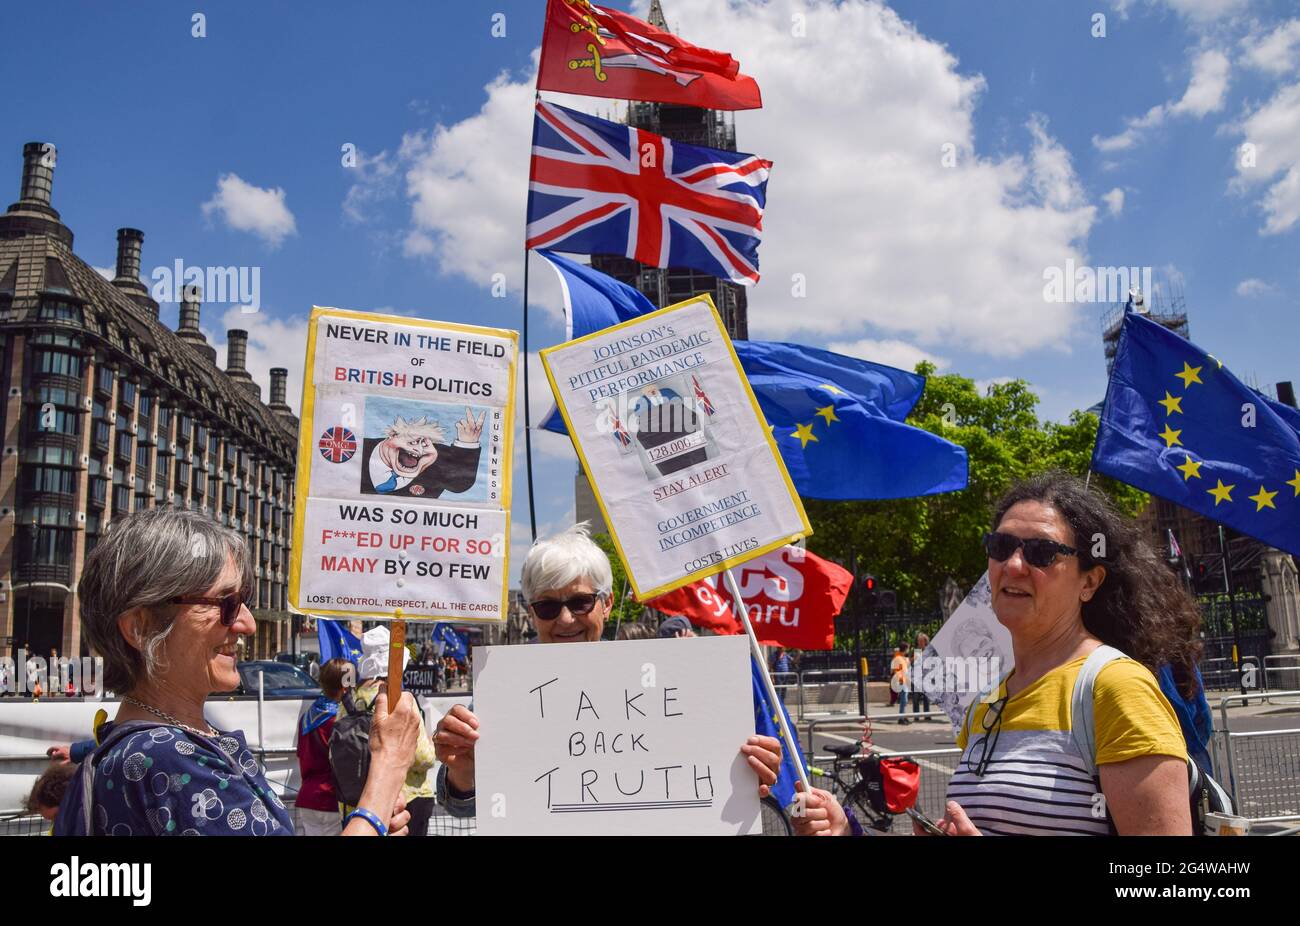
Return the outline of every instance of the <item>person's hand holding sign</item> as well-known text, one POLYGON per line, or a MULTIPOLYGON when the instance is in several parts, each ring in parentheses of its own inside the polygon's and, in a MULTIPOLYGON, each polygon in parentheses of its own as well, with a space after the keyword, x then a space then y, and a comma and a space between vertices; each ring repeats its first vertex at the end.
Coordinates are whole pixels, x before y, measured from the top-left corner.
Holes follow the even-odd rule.
POLYGON ((485 419, 487 414, 486 410, 476 419, 472 409, 466 407, 466 417, 456 422, 457 439, 458 443, 473 444, 480 443, 485 419))
POLYGON ((782 749, 780 741, 772 737, 755 735, 750 737, 740 750, 759 779, 759 793, 761 798, 770 795, 770 786, 776 783, 779 775, 782 758, 782 749))
POLYGON ((438 724, 434 738, 435 753, 438 760, 446 766, 448 784, 458 792, 469 793, 475 789, 474 762, 474 749, 479 736, 479 719, 464 705, 457 704, 445 715, 438 724))

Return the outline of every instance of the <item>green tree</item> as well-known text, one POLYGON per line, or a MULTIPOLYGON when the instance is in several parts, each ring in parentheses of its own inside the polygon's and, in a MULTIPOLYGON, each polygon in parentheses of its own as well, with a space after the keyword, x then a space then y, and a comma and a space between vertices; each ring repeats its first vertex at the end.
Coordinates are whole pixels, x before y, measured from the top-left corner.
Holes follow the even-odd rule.
POLYGON ((592 539, 607 555, 610 561, 613 576, 612 591, 613 600, 610 613, 606 625, 606 636, 612 637, 615 627, 621 622, 640 621, 645 607, 630 596, 631 585, 627 580, 625 570, 612 539, 608 534, 592 534, 592 539))
MULTIPOLYGON (((924 611, 937 608, 940 591, 949 576, 968 589, 984 571, 988 562, 980 547, 980 537, 989 528, 994 507, 1001 494, 1016 481, 1048 469, 1060 469, 1082 476, 1087 472, 1098 425, 1096 415, 1075 411, 1067 423, 1041 422, 1037 414, 1038 399, 1024 380, 990 385, 982 396, 972 380, 955 374, 935 375, 934 365, 922 361, 915 370, 928 378, 925 390, 907 421, 965 447, 969 458, 969 484, 965 490, 920 498, 848 502, 809 500, 805 502, 814 531, 808 545, 815 553, 847 564, 855 553, 859 571, 876 574, 882 586, 897 589, 901 604, 924 611)), ((1147 503, 1147 494, 1094 473, 1091 483, 1109 494, 1124 512, 1136 515, 1147 503)))

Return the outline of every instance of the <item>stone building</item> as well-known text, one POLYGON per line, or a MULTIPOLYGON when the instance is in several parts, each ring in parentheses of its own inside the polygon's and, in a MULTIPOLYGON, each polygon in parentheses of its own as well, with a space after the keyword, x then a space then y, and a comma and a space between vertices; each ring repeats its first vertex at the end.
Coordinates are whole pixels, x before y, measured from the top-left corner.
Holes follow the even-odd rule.
POLYGON ((260 624, 247 656, 274 656, 290 639, 287 589, 298 422, 285 401, 287 370, 272 369, 268 404, 245 367, 247 331, 228 331, 228 364, 223 371, 199 326, 201 291, 186 288, 176 332, 159 322, 159 305, 140 278, 143 232, 130 228, 118 229, 115 279, 110 282, 73 252, 73 235, 53 206, 54 146, 34 142, 24 146, 20 197, 0 218, 0 367, 7 390, 0 426, 4 435, 0 479, 0 653, 27 651, 76 657, 86 652, 75 589, 86 557, 116 517, 148 507, 174 505, 204 512, 247 537, 257 572, 250 605, 260 624))

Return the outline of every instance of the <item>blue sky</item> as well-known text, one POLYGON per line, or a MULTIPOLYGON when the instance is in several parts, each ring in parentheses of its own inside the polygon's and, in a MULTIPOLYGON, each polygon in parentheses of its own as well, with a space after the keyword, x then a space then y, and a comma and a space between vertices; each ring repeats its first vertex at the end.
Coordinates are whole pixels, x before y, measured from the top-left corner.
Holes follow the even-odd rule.
MULTIPOLYGON (((1050 265, 1148 265, 1183 282, 1194 340, 1262 387, 1300 376, 1295 325, 1300 298, 1300 26, 1294 4, 1264 0, 1098 0, 1090 2, 923 0, 896 3, 663 0, 670 24, 690 40, 733 52, 762 85, 766 107, 736 116, 739 147, 775 159, 752 336, 802 341, 908 367, 920 355, 980 381, 1023 376, 1041 393, 1045 414, 1059 419, 1102 398, 1105 384, 1098 305, 1045 306, 1040 275, 1050 265), (1240 166, 1242 142, 1257 143, 1257 164, 1240 166), (809 281, 803 302, 790 293, 794 272, 809 281), (1105 37, 1094 37, 1094 13, 1105 14, 1105 37), (956 163, 939 166, 946 143, 956 163)), ((292 393, 300 382, 304 319, 312 303, 518 328, 531 78, 543 0, 491 0, 485 3, 242 3, 202 4, 207 36, 193 37, 192 10, 167 3, 102 4, 6 4, 0 28, 10 39, 0 69, 8 93, 0 131, 0 164, 16 200, 23 142, 42 139, 59 146, 53 198, 88 262, 110 268, 120 225, 145 230, 144 268, 186 264, 260 267, 261 311, 205 305, 202 325, 219 345, 228 326, 250 329, 250 366, 263 382, 270 365, 290 366, 292 393), (347 143, 359 151, 357 167, 340 163, 347 143), (506 284, 504 298, 493 297, 494 273, 506 284), (504 36, 493 35, 495 13, 504 14, 504 36)), ((544 530, 571 519, 573 455, 565 442, 545 434, 538 438, 538 514, 544 530)), ((555 282, 535 261, 533 350, 562 338, 555 282)), ((515 478, 516 539, 527 513, 522 467, 515 478)), ((617 104, 589 99, 585 107, 608 114, 617 104)), ((162 318, 174 326, 177 307, 165 304, 162 318)), ((614 3, 643 13, 646 1, 614 3)))

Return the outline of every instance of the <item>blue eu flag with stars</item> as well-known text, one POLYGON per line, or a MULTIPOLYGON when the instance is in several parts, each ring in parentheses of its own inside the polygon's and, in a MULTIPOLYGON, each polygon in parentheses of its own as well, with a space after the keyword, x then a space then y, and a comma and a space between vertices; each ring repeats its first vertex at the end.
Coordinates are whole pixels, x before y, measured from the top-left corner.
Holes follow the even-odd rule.
POLYGON ((1188 508, 1293 555, 1300 555, 1300 412, 1264 396, 1241 382, 1216 358, 1151 320, 1131 311, 1125 317, 1092 460, 1092 469, 1188 508))
POLYGON ((356 665, 362 654, 362 648, 359 639, 347 629, 344 622, 321 618, 316 618, 321 665, 334 658, 346 659, 356 665))
MULTIPOLYGON (((733 344, 796 489, 805 498, 840 500, 902 498, 959 490, 967 487, 967 453, 961 447, 904 421, 924 391, 924 376, 798 344, 737 340, 733 344)), ((637 290, 594 269, 547 251, 538 251, 558 272, 564 294, 568 339, 577 338, 653 311, 655 307, 637 290)), ((558 409, 550 414, 541 427, 559 434, 568 433, 558 409)))

